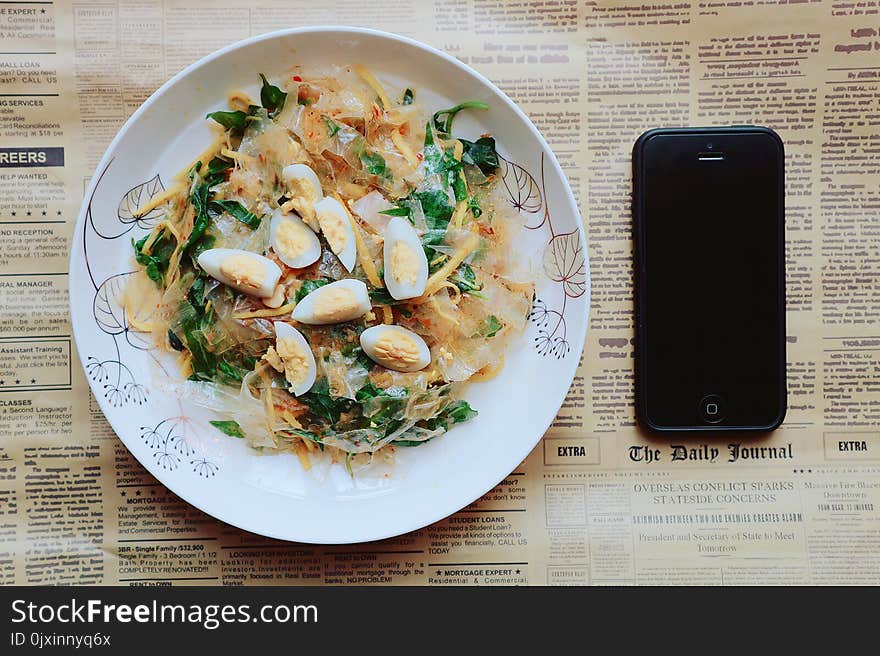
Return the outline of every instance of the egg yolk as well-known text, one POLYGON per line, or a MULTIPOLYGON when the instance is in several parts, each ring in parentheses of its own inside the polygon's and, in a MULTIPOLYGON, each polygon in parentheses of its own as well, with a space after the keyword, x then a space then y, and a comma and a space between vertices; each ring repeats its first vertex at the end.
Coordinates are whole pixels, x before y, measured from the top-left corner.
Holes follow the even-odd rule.
POLYGON ((359 306, 355 294, 350 290, 343 287, 324 288, 317 294, 314 300, 313 315, 318 321, 341 322, 355 318, 360 315, 359 306))
POLYGON ((419 260, 411 247, 406 242, 398 241, 392 246, 390 257, 389 269, 394 279, 397 283, 409 286, 415 286, 418 278, 419 260))
POLYGON ((267 272, 262 263, 255 259, 243 254, 234 254, 225 258, 219 267, 220 273, 237 286, 248 289, 259 290, 267 276, 267 272))
POLYGON ((374 349, 376 357, 387 367, 393 369, 408 369, 419 362, 420 352, 418 343, 405 333, 394 331, 389 331, 376 341, 374 349))
POLYGON ((310 242, 307 227, 296 221, 287 220, 281 221, 278 225, 275 236, 275 246, 281 255, 290 258, 296 258, 301 256, 310 247, 310 242))
POLYGON ((285 377, 290 384, 291 388, 297 388, 304 382, 308 374, 309 362, 307 355, 298 342, 292 338, 277 339, 277 352, 283 362, 285 377))
POLYGON ((343 218, 334 212, 328 211, 318 212, 318 221, 321 229, 332 251, 337 255, 342 252, 348 242, 349 237, 347 228, 350 228, 343 218))

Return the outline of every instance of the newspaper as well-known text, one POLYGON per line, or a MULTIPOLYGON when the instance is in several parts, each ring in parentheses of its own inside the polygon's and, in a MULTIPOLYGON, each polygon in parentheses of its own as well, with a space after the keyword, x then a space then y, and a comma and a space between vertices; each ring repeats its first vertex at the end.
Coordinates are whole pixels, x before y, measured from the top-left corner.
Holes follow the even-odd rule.
POLYGON ((586 2, 575 0, 378 0, 363 2, 143 0, 59 0, 42 2, 0 2, 0 582, 6 584, 237 585, 260 584, 760 584, 880 583, 880 11, 877 2, 792 1, 586 2), (553 146, 580 202, 589 240, 593 292, 590 330, 580 370, 554 425, 528 458, 490 494, 444 521, 398 538, 364 545, 323 547, 267 540, 215 521, 177 498, 133 460, 101 415, 75 354, 68 314, 67 260, 75 218, 90 176, 106 146, 127 117, 165 80, 198 57, 238 39, 284 27, 343 22, 403 33, 448 51, 492 79, 527 112, 553 146), (633 407, 633 317, 631 280, 630 151, 635 137, 651 126, 745 124, 772 126, 786 142, 789 412, 785 424, 770 436, 731 435, 682 439, 648 436, 636 426, 633 407))

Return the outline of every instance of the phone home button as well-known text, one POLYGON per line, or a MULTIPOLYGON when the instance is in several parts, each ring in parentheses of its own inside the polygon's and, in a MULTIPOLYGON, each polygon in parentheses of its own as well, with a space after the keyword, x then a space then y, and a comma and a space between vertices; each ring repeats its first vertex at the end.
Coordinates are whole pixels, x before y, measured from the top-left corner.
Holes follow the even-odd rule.
POLYGON ((725 416, 725 403, 721 396, 714 394, 710 394, 703 397, 699 403, 699 412, 702 419, 707 423, 716 424, 722 421, 725 416))

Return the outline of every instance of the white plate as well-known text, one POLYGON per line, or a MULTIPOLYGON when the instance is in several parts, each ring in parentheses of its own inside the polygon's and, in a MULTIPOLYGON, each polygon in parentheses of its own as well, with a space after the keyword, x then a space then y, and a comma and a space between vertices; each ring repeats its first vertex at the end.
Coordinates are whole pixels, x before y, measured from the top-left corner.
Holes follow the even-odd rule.
POLYGON ((459 510, 495 486, 527 456, 549 426, 566 395, 578 364, 588 324, 589 280, 585 237, 575 200, 551 150, 527 117, 491 82, 450 56, 407 38, 366 29, 323 27, 286 30, 248 39, 214 53, 182 71, 153 94, 122 128, 99 164, 79 214, 70 266, 71 312, 77 347, 94 393, 111 425, 134 456, 173 492, 210 515, 248 531, 282 539, 319 543, 346 543, 379 539, 418 529, 459 510), (503 373, 493 381, 469 386, 466 398, 479 412, 479 417, 420 447, 402 450, 390 475, 351 478, 341 466, 325 467, 320 474, 304 472, 293 455, 260 455, 209 426, 211 411, 181 405, 175 396, 161 390, 161 374, 154 355, 128 323, 119 298, 128 273, 135 269, 130 244, 156 224, 158 212, 136 221, 130 212, 164 187, 176 173, 207 146, 211 138, 204 114, 225 107, 226 93, 240 87, 258 97, 259 72, 276 77, 296 63, 309 68, 361 62, 387 83, 413 88, 423 107, 441 109, 465 100, 486 100, 491 110, 463 112, 456 120, 456 133, 472 139, 487 131, 495 136, 503 159, 501 171, 511 199, 529 226, 523 252, 544 259, 533 311, 524 339, 509 352, 503 373))

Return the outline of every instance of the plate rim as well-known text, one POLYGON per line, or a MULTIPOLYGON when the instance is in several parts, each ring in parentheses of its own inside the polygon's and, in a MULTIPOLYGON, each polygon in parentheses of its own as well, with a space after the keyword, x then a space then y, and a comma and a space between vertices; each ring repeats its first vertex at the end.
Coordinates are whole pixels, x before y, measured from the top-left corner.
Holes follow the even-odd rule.
POLYGON ((194 501, 188 489, 182 492, 172 483, 170 473, 147 465, 132 450, 108 413, 108 401, 100 395, 94 395, 103 414, 119 440, 146 471, 176 496, 208 516, 242 530, 278 540, 308 544, 355 544, 397 537, 423 528, 454 514, 472 503, 494 488, 516 468, 539 444, 557 416, 577 373, 589 328, 591 305, 591 282, 588 247, 584 222, 568 179, 549 144, 525 112, 487 77, 453 56, 433 46, 413 38, 377 29, 343 25, 316 25, 276 30, 256 35, 237 41, 212 52, 185 67, 156 89, 124 123, 108 146, 92 174, 75 222, 68 263, 69 285, 69 306, 72 333, 83 372, 86 365, 84 351, 79 348, 80 338, 74 313, 81 300, 78 288, 79 277, 75 270, 75 264, 82 256, 75 246, 76 237, 85 225, 88 205, 101 179, 99 172, 104 171, 113 158, 115 150, 144 112, 173 86, 199 68, 234 51, 265 41, 311 33, 337 33, 372 36, 407 45, 439 58, 465 74, 471 76, 498 96, 530 130, 559 179, 582 244, 587 278, 587 293, 583 324, 577 335, 565 372, 568 385, 564 394, 553 405, 554 411, 541 431, 529 443, 528 449, 514 460, 505 459, 501 475, 496 481, 494 475, 487 478, 491 483, 463 504, 442 500, 433 506, 435 510, 401 527, 362 533, 349 539, 321 537, 322 530, 317 527, 304 536, 285 535, 275 528, 254 527, 247 516, 232 520, 220 509, 206 510, 201 503, 194 501))

